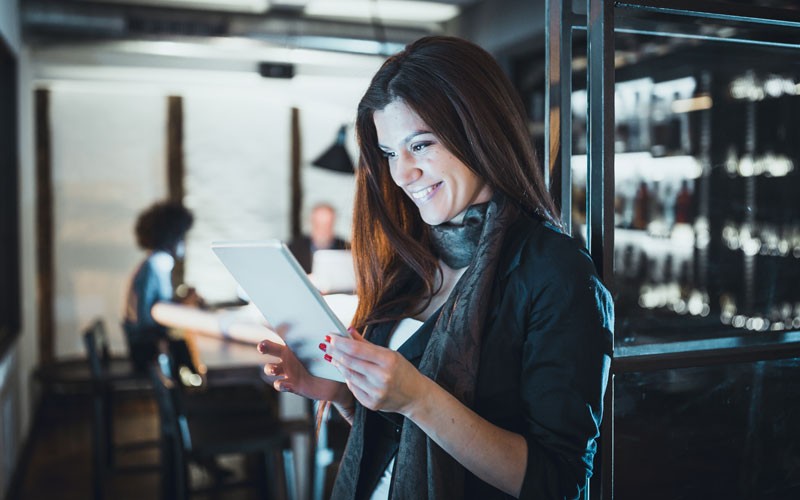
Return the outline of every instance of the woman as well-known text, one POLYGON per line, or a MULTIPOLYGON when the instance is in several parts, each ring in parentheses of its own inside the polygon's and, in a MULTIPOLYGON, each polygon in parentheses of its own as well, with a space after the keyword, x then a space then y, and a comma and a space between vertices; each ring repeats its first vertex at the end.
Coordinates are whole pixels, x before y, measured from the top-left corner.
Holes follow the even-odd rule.
POLYGON ((467 41, 449 37, 427 37, 410 44, 404 51, 388 59, 374 77, 358 108, 357 129, 360 148, 352 243, 356 264, 359 304, 351 329, 352 339, 331 335, 320 345, 325 359, 338 366, 347 384, 311 377, 286 348, 266 341, 260 344, 261 351, 279 356, 282 362, 264 368, 276 377, 275 388, 333 403, 353 425, 334 487, 333 498, 576 498, 591 474, 608 370, 614 311, 610 296, 598 279, 589 256, 573 239, 559 232, 553 204, 546 191, 528 134, 522 105, 509 81, 489 54, 467 41))
MULTIPOLYGON (((184 340, 169 339, 166 327, 157 323, 152 315, 152 308, 156 303, 173 301, 173 290, 172 273, 176 259, 183 259, 186 234, 193 224, 193 214, 181 204, 169 202, 157 202, 150 206, 139 214, 134 228, 138 246, 147 252, 147 256, 136 270, 131 280, 126 300, 123 325, 132 362, 138 370, 145 371, 158 353, 158 342, 166 342, 176 362, 180 365, 184 365, 196 372, 184 340)), ((201 305, 202 301, 191 289, 190 295, 180 301, 190 305, 201 305)))

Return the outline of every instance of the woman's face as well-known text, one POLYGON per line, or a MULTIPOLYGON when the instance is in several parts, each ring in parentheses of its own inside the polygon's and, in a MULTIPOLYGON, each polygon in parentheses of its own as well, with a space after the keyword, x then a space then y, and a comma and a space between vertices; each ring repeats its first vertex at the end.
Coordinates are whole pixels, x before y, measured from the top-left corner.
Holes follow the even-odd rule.
POLYGON ((175 244, 170 253, 172 254, 174 258, 179 259, 183 259, 185 255, 185 240, 181 239, 175 244))
POLYGON ((491 188, 445 147, 427 124, 410 108, 403 101, 395 100, 382 110, 374 112, 373 116, 380 148, 388 160, 391 175, 395 183, 409 196, 419 209, 422 218, 428 225, 436 225, 450 221, 463 212, 471 205, 490 201, 492 194, 491 188))

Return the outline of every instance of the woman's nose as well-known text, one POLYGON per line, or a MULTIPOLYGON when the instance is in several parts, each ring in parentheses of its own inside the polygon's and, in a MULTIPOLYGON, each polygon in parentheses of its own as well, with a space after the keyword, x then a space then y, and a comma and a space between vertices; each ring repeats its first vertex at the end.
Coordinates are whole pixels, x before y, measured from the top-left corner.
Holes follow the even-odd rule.
POLYGON ((398 156, 393 169, 393 176, 396 183, 402 186, 409 184, 421 176, 422 172, 415 160, 411 155, 401 153, 398 156))

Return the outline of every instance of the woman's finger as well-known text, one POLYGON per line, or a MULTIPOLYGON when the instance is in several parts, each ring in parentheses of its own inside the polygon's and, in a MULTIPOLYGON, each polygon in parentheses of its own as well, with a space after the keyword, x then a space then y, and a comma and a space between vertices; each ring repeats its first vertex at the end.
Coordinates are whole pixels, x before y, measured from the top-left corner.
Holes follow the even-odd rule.
POLYGON ((349 372, 361 374, 367 376, 373 372, 377 367, 373 362, 354 357, 342 352, 335 351, 329 355, 331 356, 331 361, 335 366, 344 368, 349 372))
POLYGON ((265 339, 260 342, 257 346, 257 350, 262 354, 266 354, 278 357, 282 354, 283 345, 265 339))
POLYGON ((350 334, 352 338, 358 341, 365 341, 364 337, 354 328, 350 326, 347 330, 349 334, 350 334))
POLYGON ((345 377, 349 387, 356 388, 361 391, 374 397, 377 397, 384 392, 384 386, 375 383, 375 379, 367 375, 353 371, 349 371, 345 377))
POLYGON ((284 372, 283 366, 280 364, 266 364, 264 367, 264 373, 268 376, 278 376, 283 374, 284 372))
POLYGON ((366 360, 376 360, 382 358, 387 352, 391 352, 390 350, 376 345, 364 340, 350 339, 332 336, 329 342, 330 346, 328 350, 328 354, 339 353, 346 354, 352 358, 366 360))
POLYGON ((355 383, 348 383, 348 387, 353 395, 362 405, 371 410, 376 411, 381 410, 382 401, 384 400, 383 396, 368 388, 365 388, 355 383))
POLYGON ((292 384, 285 381, 285 379, 278 379, 273 382, 274 389, 280 392, 294 392, 294 388, 292 384))

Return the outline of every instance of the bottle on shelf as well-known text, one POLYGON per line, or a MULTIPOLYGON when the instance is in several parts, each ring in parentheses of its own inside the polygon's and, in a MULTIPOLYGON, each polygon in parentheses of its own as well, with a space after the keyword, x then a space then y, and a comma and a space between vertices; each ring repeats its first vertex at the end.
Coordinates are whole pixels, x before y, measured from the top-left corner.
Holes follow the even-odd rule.
POLYGON ((642 230, 646 228, 649 221, 648 214, 650 203, 650 193, 646 183, 643 179, 640 183, 634 198, 634 208, 633 213, 632 228, 642 230))
POLYGON ((694 218, 693 209, 693 199, 692 194, 689 188, 689 181, 685 178, 681 183, 681 187, 677 194, 675 202, 675 223, 683 223, 690 224, 694 218))

